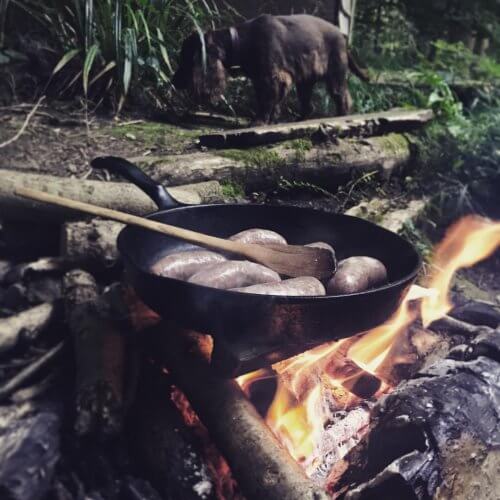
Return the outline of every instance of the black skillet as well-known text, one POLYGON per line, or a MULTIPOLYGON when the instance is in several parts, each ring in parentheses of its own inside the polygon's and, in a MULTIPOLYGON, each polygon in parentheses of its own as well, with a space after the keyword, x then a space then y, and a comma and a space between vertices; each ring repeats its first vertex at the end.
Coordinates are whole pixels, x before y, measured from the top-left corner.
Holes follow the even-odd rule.
POLYGON ((412 245, 394 233, 362 219, 303 208, 277 206, 228 204, 212 205, 182 206, 137 167, 121 158, 107 157, 94 159, 93 167, 105 168, 128 179, 149 195, 161 210, 149 215, 150 219, 224 238, 248 228, 268 228, 281 234, 292 244, 305 244, 321 240, 334 246, 338 260, 351 256, 365 255, 374 257, 382 261, 388 269, 389 280, 387 285, 361 293, 342 296, 310 297, 284 297, 237 293, 205 287, 155 275, 149 271, 151 266, 160 258, 168 254, 183 251, 194 247, 179 240, 132 226, 127 227, 119 234, 118 245, 130 282, 142 300, 165 319, 172 320, 184 327, 211 334, 214 338, 213 364, 225 375, 233 376, 253 370, 301 352, 327 341, 351 336, 381 324, 393 314, 416 277, 421 265, 420 257, 412 245))

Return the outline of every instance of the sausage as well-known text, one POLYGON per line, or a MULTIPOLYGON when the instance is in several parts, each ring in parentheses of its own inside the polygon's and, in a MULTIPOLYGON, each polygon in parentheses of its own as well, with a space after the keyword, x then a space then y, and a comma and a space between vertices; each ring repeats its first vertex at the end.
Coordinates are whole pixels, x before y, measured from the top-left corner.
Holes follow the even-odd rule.
POLYGON ((279 244, 286 245, 287 243, 286 239, 282 236, 274 231, 263 229, 255 228, 257 229, 249 229, 238 233, 233 235, 229 239, 232 241, 237 241, 242 243, 251 244, 259 244, 263 245, 270 244, 279 244))
POLYGON ((300 277, 282 281, 277 283, 258 284, 242 288, 236 288, 231 290, 243 293, 250 293, 266 295, 289 296, 320 296, 326 294, 325 288, 319 280, 313 277, 300 277))
POLYGON ((327 293, 330 295, 341 295, 361 292, 382 284, 387 280, 387 270, 383 263, 378 260, 371 257, 363 256, 355 256, 343 260, 339 262, 337 272, 329 282, 327 286, 327 293))
POLYGON ((327 243, 325 242, 315 242, 305 245, 306 247, 321 248, 330 251, 335 259, 335 251, 333 247, 327 243))
POLYGON ((263 283, 270 283, 282 281, 279 274, 262 265, 247 261, 228 261, 212 265, 208 268, 201 271, 190 277, 188 282, 209 287, 223 289, 229 289, 243 287, 263 283))
POLYGON ((176 253, 165 256, 154 264, 151 269, 154 273, 162 276, 182 280, 186 280, 196 273, 208 266, 226 261, 226 257, 218 253, 205 250, 193 250, 189 251, 176 253))

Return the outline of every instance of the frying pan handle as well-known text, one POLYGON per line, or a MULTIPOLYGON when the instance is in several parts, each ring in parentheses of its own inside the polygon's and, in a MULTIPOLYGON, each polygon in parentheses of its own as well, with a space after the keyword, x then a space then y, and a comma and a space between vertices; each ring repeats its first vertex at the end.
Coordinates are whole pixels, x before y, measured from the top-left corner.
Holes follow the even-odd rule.
POLYGON ((158 184, 141 170, 139 167, 123 158, 110 156, 98 157, 92 160, 91 164, 93 168, 106 169, 128 180, 138 187, 144 192, 153 200, 160 210, 164 210, 178 207, 183 205, 174 199, 162 185, 158 184))

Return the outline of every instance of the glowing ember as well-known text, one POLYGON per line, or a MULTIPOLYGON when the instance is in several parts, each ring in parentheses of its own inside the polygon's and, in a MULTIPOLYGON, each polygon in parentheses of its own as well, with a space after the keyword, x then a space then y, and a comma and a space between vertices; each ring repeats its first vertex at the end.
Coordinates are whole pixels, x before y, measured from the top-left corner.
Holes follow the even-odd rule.
POLYGON ((422 304, 422 319, 425 326, 442 317, 452 309, 452 305, 448 297, 452 279, 457 270, 471 266, 488 257, 500 246, 500 222, 493 222, 485 218, 474 216, 469 216, 462 219, 451 227, 446 234, 445 238, 437 248, 433 260, 433 267, 435 271, 430 282, 430 287, 438 291, 436 296, 425 299, 422 304))
MULTIPOLYGON (((276 364, 273 368, 278 377, 278 388, 267 415, 267 422, 293 457, 302 464, 313 479, 323 475, 323 469, 330 468, 354 446, 368 429, 369 409, 365 401, 375 399, 392 390, 391 381, 386 379, 387 367, 396 360, 389 353, 399 346, 396 342, 419 317, 418 303, 421 303, 421 316, 425 325, 445 315, 452 307, 448 297, 453 277, 458 269, 471 266, 492 254, 500 245, 500 223, 473 216, 464 218, 451 227, 442 243, 437 247, 432 266, 435 270, 426 289, 416 285, 410 288, 403 302, 393 317, 384 324, 356 337, 326 344, 292 358, 276 364)), ((241 377, 237 380, 247 392, 250 385, 257 380, 269 377, 269 371, 261 370, 241 377)), ((404 352, 399 358, 405 359, 404 352)))

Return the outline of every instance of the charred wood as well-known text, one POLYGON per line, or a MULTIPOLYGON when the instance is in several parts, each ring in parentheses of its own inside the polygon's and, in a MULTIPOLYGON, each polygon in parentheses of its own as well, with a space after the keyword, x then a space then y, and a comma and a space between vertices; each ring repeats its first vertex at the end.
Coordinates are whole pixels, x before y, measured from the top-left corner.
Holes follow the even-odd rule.
POLYGON ((451 357, 419 372, 416 378, 403 383, 392 393, 381 399, 374 408, 371 430, 367 437, 336 465, 329 480, 335 495, 345 494, 344 499, 399 498, 427 499, 437 496, 441 498, 476 498, 479 490, 483 499, 494 499, 500 486, 497 470, 500 465, 500 426, 498 411, 500 404, 500 364, 498 360, 500 330, 489 330, 452 352, 451 357))
POLYGON ((96 434, 102 437, 116 435, 122 428, 124 409, 123 393, 125 356, 125 339, 114 323, 103 316, 99 302, 99 293, 97 284, 92 275, 80 270, 73 270, 65 275, 63 285, 65 301, 65 312, 68 325, 72 334, 76 360, 76 417, 75 428, 78 435, 96 434))
POLYGON ((500 312, 499 308, 483 302, 475 301, 470 301, 456 307, 450 312, 450 316, 458 320, 474 325, 480 325, 487 326, 491 328, 497 328, 500 324, 500 312))
POLYGON ((62 412, 60 406, 46 402, 37 402, 0 407, 0 483, 0 498, 12 500, 41 500, 49 490, 53 476, 55 466, 60 454, 60 439, 59 435, 62 418, 62 412))
POLYGON ((53 322, 58 317, 61 310, 55 303, 44 303, 15 315, 5 318, 0 319, 0 354, 6 353, 21 343, 31 343, 39 337, 53 322))
POLYGON ((180 330, 171 324, 162 323, 152 331, 158 344, 157 356, 159 362, 164 362, 171 374, 176 384, 185 394, 197 414, 208 429, 212 438, 228 462, 236 480, 246 498, 260 500, 282 498, 289 500, 298 499, 315 499, 326 498, 324 492, 314 487, 298 463, 293 460, 283 448, 235 381, 221 378, 215 375, 210 366, 209 361, 212 345, 207 336, 188 331, 180 330))
POLYGON ((7 285, 19 282, 24 282, 47 276, 61 276, 73 266, 71 262, 65 259, 58 257, 43 257, 31 262, 18 264, 10 268, 9 272, 5 274, 2 283, 7 285))
POLYGON ((180 498, 188 500, 211 499, 216 498, 214 482, 209 473, 200 446, 193 433, 186 425, 171 398, 172 385, 160 369, 149 364, 143 370, 140 385, 144 390, 138 392, 138 397, 135 402, 130 423, 130 433, 144 475, 150 479, 164 497, 171 498, 180 498))

